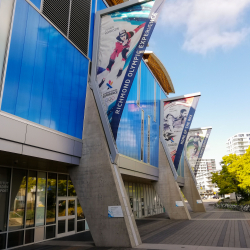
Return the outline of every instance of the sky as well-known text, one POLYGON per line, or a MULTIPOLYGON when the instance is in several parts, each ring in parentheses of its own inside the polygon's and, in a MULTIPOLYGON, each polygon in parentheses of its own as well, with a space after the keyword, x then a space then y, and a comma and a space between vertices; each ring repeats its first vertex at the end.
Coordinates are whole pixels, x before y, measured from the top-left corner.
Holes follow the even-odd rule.
POLYGON ((169 94, 169 98, 191 93, 202 92, 191 127, 191 128, 206 127, 210 126, 213 128, 204 154, 202 159, 216 159, 217 168, 221 167, 219 164, 223 156, 227 154, 226 146, 226 142, 228 138, 238 133, 246 132, 250 132, 250 0, 166 0, 165 4, 149 43, 147 50, 153 51, 165 66, 172 80, 175 90, 175 94, 169 94))

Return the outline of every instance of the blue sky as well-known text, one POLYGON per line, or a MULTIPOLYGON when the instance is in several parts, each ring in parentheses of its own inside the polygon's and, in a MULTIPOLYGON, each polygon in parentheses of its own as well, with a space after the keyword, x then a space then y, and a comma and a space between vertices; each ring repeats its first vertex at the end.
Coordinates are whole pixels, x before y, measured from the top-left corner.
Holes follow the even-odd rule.
POLYGON ((242 132, 250 132, 250 13, 250 0, 167 0, 150 41, 148 50, 153 51, 158 56, 165 66, 171 78, 175 88, 175 94, 170 94, 169 97, 177 96, 197 92, 201 92, 201 97, 192 124, 192 128, 212 126, 212 132, 203 158, 215 158, 217 163, 217 169, 219 166, 219 162, 226 153, 226 144, 227 139, 235 134, 242 132))

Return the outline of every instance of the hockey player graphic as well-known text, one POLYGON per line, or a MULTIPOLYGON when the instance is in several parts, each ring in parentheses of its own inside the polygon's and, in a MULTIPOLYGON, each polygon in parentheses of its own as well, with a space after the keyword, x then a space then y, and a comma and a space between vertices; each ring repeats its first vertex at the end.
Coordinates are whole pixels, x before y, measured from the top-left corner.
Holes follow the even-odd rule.
POLYGON ((101 88, 104 82, 108 75, 111 71, 117 57, 121 54, 122 58, 122 61, 119 63, 120 65, 119 71, 117 73, 117 78, 120 77, 123 71, 123 68, 125 63, 127 59, 127 53, 129 52, 131 40, 135 33, 136 33, 142 28, 145 26, 145 23, 142 24, 137 27, 137 28, 132 31, 128 32, 125 30, 124 29, 120 31, 118 36, 116 37, 117 41, 116 41, 114 50, 110 57, 109 62, 106 68, 105 72, 102 73, 103 78, 99 85, 99 88, 101 88))
POLYGON ((189 137, 188 141, 190 141, 193 137, 193 144, 194 148, 193 151, 192 158, 195 156, 197 156, 198 150, 199 149, 201 145, 202 139, 199 134, 198 132, 196 135, 192 136, 189 137))

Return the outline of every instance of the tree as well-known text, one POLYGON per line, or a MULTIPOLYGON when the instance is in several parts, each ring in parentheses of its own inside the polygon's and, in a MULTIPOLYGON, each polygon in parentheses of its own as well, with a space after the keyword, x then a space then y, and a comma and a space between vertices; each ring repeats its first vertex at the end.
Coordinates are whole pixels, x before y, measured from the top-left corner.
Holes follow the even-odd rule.
POLYGON ((212 173, 212 183, 216 183, 218 187, 220 190, 219 194, 222 195, 235 192, 236 193, 238 193, 238 186, 239 182, 237 180, 236 176, 232 174, 228 171, 228 167, 222 162, 222 170, 218 173, 212 173))
POLYGON ((250 191, 250 147, 249 147, 244 155, 235 157, 235 159, 234 160, 230 160, 230 155, 227 157, 223 157, 226 159, 224 160, 228 167, 228 171, 232 174, 236 176, 236 177, 239 182, 239 187, 245 191, 247 193, 249 193, 250 191))
POLYGON ((236 154, 232 154, 223 157, 223 161, 221 162, 222 170, 218 173, 213 173, 212 178, 212 183, 216 183, 220 190, 220 194, 226 194, 235 192, 237 201, 237 194, 245 199, 249 200, 250 182, 250 146, 244 155, 238 157, 236 154))

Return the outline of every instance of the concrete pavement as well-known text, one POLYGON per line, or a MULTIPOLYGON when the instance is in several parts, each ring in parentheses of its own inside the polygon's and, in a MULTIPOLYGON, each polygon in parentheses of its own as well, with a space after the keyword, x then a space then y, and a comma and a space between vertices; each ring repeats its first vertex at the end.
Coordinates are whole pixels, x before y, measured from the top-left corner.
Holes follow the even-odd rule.
MULTIPOLYGON (((141 249, 165 250, 238 250, 244 248, 250 248, 250 213, 226 210, 215 209, 212 204, 218 200, 205 200, 204 202, 207 212, 205 213, 198 213, 190 212, 192 219, 190 220, 170 220, 167 214, 162 214, 141 219, 136 220, 143 244, 135 248, 141 249)), ((105 248, 95 247, 90 232, 86 232, 75 235, 20 248, 20 250, 29 250, 33 249, 44 250, 103 250, 109 249, 116 250, 124 249, 128 250, 131 248, 105 248)))

